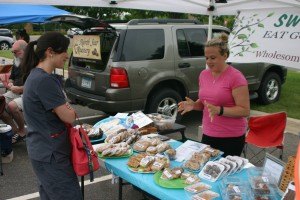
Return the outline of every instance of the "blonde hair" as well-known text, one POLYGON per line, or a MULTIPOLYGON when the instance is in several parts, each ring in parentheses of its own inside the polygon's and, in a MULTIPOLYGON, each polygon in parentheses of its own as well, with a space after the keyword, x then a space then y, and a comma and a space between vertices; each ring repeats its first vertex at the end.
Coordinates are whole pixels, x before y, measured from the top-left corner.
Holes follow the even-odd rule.
POLYGON ((221 55, 227 54, 227 59, 229 56, 228 39, 228 35, 226 33, 222 32, 219 36, 219 37, 214 38, 208 41, 207 42, 205 46, 206 47, 218 47, 220 51, 219 51, 221 55))

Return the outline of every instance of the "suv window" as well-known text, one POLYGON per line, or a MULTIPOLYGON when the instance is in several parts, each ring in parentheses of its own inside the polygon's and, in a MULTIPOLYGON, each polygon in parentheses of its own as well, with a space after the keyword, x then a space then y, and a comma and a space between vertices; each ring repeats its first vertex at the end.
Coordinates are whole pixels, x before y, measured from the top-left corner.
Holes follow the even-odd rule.
POLYGON ((126 37, 124 43, 121 57, 120 61, 129 61, 150 60, 161 59, 164 57, 165 45, 165 40, 164 33, 163 29, 133 29, 131 30, 127 30, 126 37))
POLYGON ((206 33, 204 29, 178 29, 176 33, 177 36, 178 52, 181 57, 193 57, 204 56, 204 47, 206 40, 206 33))

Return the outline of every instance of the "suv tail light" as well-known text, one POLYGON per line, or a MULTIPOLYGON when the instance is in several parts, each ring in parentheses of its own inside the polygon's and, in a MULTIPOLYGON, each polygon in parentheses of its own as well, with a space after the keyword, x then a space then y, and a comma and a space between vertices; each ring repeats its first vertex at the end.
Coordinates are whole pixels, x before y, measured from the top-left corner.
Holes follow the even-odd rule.
POLYGON ((125 88, 129 87, 129 84, 127 72, 124 68, 113 67, 110 71, 110 86, 113 88, 125 88))

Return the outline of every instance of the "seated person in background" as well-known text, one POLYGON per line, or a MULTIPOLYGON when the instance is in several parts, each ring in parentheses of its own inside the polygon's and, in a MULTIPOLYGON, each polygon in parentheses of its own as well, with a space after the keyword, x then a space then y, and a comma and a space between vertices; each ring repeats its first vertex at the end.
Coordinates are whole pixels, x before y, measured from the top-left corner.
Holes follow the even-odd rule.
POLYGON ((15 133, 13 137, 13 144, 23 139, 26 133, 24 125, 24 118, 22 113, 23 107, 22 97, 23 89, 23 78, 22 71, 20 65, 27 43, 23 40, 19 40, 14 43, 12 47, 12 51, 14 55, 14 60, 12 68, 11 73, 7 87, 8 91, 4 94, 6 102, 7 108, 0 116, 0 118, 4 123, 8 124, 12 127, 12 131, 15 133))
POLYGON ((19 29, 21 30, 17 30, 16 35, 16 40, 23 40, 28 43, 29 43, 30 39, 30 38, 25 29, 19 29))

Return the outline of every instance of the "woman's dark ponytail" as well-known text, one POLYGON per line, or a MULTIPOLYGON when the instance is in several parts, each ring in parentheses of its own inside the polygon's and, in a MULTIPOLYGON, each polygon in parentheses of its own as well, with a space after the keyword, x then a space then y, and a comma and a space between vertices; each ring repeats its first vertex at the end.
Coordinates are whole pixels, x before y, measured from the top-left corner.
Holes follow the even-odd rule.
POLYGON ((62 34, 58 32, 48 32, 44 34, 36 41, 33 41, 28 44, 26 49, 25 50, 23 59, 21 63, 21 64, 23 75, 24 84, 31 70, 37 66, 39 62, 44 60, 46 57, 45 51, 46 52, 48 48, 51 48, 54 52, 59 54, 65 52, 67 52, 68 47, 71 41, 62 34))
POLYGON ((21 67, 23 76, 22 79, 24 84, 27 78, 30 73, 31 69, 35 68, 39 62, 39 59, 35 53, 35 49, 34 47, 37 43, 37 41, 31 41, 27 46, 24 53, 23 58, 21 62, 21 67))

